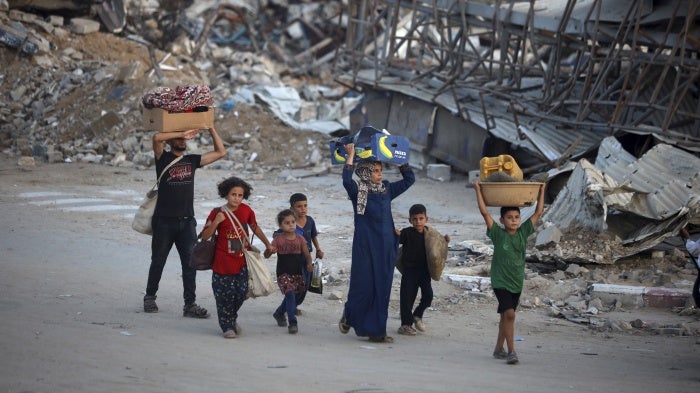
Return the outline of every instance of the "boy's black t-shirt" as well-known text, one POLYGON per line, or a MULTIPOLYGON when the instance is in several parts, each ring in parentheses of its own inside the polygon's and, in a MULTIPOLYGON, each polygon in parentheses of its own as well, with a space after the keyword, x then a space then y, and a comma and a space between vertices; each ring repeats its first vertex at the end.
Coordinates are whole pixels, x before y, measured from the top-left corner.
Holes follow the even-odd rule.
POLYGON ((404 268, 427 268, 427 257, 424 233, 420 233, 413 227, 408 227, 401 230, 399 241, 403 248, 402 254, 403 256, 403 264, 404 268))

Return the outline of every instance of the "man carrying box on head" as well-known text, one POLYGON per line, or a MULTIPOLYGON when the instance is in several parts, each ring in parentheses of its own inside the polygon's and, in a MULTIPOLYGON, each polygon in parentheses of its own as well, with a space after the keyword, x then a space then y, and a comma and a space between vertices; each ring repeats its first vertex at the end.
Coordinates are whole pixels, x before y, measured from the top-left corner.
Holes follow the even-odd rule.
POLYGON ((166 260, 174 243, 181 259, 184 303, 183 316, 206 319, 209 315, 207 310, 195 304, 196 270, 188 266, 192 250, 197 238, 193 204, 194 190, 194 176, 196 169, 216 161, 225 156, 226 152, 223 142, 213 126, 210 130, 215 149, 202 155, 196 154, 184 154, 187 148, 186 141, 192 139, 200 133, 199 128, 183 131, 155 133, 152 139, 153 150, 156 162, 156 176, 160 176, 164 169, 173 161, 179 158, 179 161, 167 169, 158 186, 158 197, 152 221, 153 230, 151 247, 152 253, 144 302, 144 311, 148 313, 157 312, 156 295, 166 260), (165 144, 169 145, 169 151, 164 150, 165 144))

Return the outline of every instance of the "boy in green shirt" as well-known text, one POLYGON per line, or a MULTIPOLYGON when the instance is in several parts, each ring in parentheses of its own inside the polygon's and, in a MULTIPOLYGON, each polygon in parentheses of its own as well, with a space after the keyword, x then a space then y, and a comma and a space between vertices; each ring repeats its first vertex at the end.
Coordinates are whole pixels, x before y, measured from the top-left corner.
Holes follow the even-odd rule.
POLYGON ((499 359, 506 359, 508 364, 518 364, 518 358, 514 348, 514 331, 515 313, 523 287, 526 244, 528 236, 535 232, 534 228, 543 213, 544 197, 544 184, 540 185, 536 210, 529 220, 521 225, 520 209, 516 207, 501 207, 499 221, 504 227, 494 225, 494 221, 488 211, 481 192, 480 183, 478 179, 473 182, 480 212, 484 219, 487 227, 487 236, 491 239, 494 246, 491 268, 491 284, 498 301, 498 312, 500 316, 498 336, 493 356, 499 359), (507 345, 508 353, 503 348, 504 340, 507 345))

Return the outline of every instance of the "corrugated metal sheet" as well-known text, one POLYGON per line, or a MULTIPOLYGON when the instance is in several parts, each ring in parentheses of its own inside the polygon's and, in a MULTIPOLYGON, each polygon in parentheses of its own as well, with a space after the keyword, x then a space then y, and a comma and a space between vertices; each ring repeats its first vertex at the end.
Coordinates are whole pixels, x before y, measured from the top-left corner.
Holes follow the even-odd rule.
POLYGON ((617 182, 615 186, 606 190, 606 202, 610 207, 655 220, 664 220, 677 214, 687 203, 691 195, 700 193, 698 187, 695 183, 700 176, 700 158, 672 146, 664 144, 657 145, 637 160, 624 150, 615 138, 606 138, 601 145, 595 165, 617 182))
MULTIPOLYGON (((630 173, 626 176, 621 186, 628 190, 643 193, 651 193, 655 192, 668 183, 673 180, 677 180, 685 184, 689 182, 693 176, 700 172, 700 158, 693 155, 682 150, 666 144, 658 144, 648 151, 634 163, 630 173)), ((698 194, 698 189, 693 191, 698 194)), ((686 194, 691 193, 686 190, 686 194)))
MULTIPOLYGON (((597 28, 608 31, 607 36, 611 39, 616 36, 620 23, 624 22, 632 7, 632 16, 638 13, 642 18, 640 25, 653 29, 657 28, 659 22, 665 22, 671 17, 686 17, 693 0, 660 1, 646 0, 609 1, 583 0, 576 1, 571 11, 571 17, 564 26, 560 26, 564 14, 571 1, 565 0, 536 0, 535 5, 535 14, 531 24, 527 24, 527 18, 530 7, 530 3, 526 1, 517 3, 504 1, 497 13, 492 6, 468 2, 466 8, 468 13, 490 19, 494 18, 502 22, 523 26, 527 25, 533 28, 554 33, 560 31, 566 34, 575 35, 584 35, 595 30, 594 24, 598 23, 597 28), (678 3, 678 12, 674 14, 675 7, 678 3), (641 2, 641 12, 637 9, 641 2), (591 8, 601 6, 600 10, 591 8), (601 17, 596 21, 598 13, 601 17)), ((679 40, 679 35, 671 33, 667 36, 661 32, 650 30, 638 36, 638 42, 648 44, 657 45, 662 44, 670 48, 674 46, 679 40)), ((607 37, 601 36, 597 38, 604 42, 607 37)), ((693 45, 692 49, 698 49, 698 45, 693 45)))
MULTIPOLYGON (((488 119, 485 118, 480 104, 462 104, 458 108, 453 96, 443 94, 438 96, 439 102, 433 98, 437 96, 437 90, 432 87, 419 83, 410 85, 397 79, 393 83, 385 78, 380 81, 375 80, 376 73, 369 70, 363 70, 356 75, 357 83, 399 93, 439 105, 453 113, 466 112, 470 121, 499 138, 532 152, 541 154, 551 161, 559 160, 572 144, 581 138, 571 150, 568 158, 575 159, 598 146, 601 140, 607 136, 607 132, 588 129, 583 129, 575 131, 561 129, 561 124, 541 121, 534 117, 526 115, 518 115, 521 133, 519 134, 517 124, 506 116, 514 117, 505 109, 505 103, 492 98, 487 97, 487 116, 493 116, 488 119), (522 132, 527 138, 520 137, 522 132)), ((399 135, 403 135, 400 128, 391 131, 399 135)))
POLYGON ((679 228, 691 220, 700 220, 700 158, 669 145, 658 145, 637 160, 624 150, 615 138, 606 138, 601 145, 594 166, 584 159, 579 161, 565 186, 543 216, 543 220, 550 221, 561 229, 572 228, 585 228, 600 232, 614 228, 615 233, 623 239, 621 243, 629 247, 629 256, 654 246, 667 238, 676 234, 679 228), (628 230, 630 221, 637 222, 628 230))
POLYGON ((595 166, 614 179, 618 183, 623 181, 629 171, 628 166, 638 160, 634 156, 625 150, 616 138, 612 137, 607 137, 600 144, 595 162, 595 166))
POLYGON ((601 170, 605 176, 610 178, 610 184, 614 184, 614 186, 606 190, 606 203, 611 206, 626 206, 630 201, 633 195, 631 192, 623 192, 616 187, 623 181, 630 171, 630 167, 637 159, 625 150, 616 138, 612 137, 608 137, 604 139, 599 148, 595 163, 595 166, 601 170))
MULTIPOLYGON (((438 106, 503 140, 532 153, 531 161, 540 160, 551 166, 578 159, 596 149, 605 137, 629 132, 647 135, 700 153, 697 85, 699 64, 694 52, 698 41, 695 30, 685 31, 682 26, 698 18, 698 4, 688 0, 678 2, 578 0, 501 1, 494 4, 448 0, 407 2, 385 0, 365 3, 369 6, 399 7, 401 29, 420 31, 409 38, 387 29, 370 47, 385 49, 352 51, 357 67, 341 78, 348 83, 398 93, 438 106), (391 42, 402 42, 403 52, 384 47, 391 42), (682 49, 672 56, 667 49, 682 44, 682 49), (412 16, 419 27, 406 25, 412 16), (682 84, 688 81, 694 84, 688 89, 682 84), (651 42, 647 47, 639 43, 645 40, 651 42)), ((435 157, 465 170, 465 160, 450 149, 434 149, 435 157)), ((463 144, 468 145, 473 128, 465 127, 463 144)), ((624 169, 618 165, 608 169, 611 175, 624 169)), ((387 120, 379 117, 370 121, 381 124, 387 120)), ((416 132, 423 133, 428 126, 422 125, 416 132)), ((364 31, 365 24, 356 27, 364 31)))
POLYGON ((577 164, 570 176, 566 186, 560 191, 555 200, 546 210, 542 218, 543 222, 550 222, 563 230, 567 228, 585 228, 600 233, 607 229, 606 217, 607 209, 604 199, 603 188, 613 186, 615 184, 606 183, 606 179, 600 170, 596 168, 589 161, 582 159, 577 164))

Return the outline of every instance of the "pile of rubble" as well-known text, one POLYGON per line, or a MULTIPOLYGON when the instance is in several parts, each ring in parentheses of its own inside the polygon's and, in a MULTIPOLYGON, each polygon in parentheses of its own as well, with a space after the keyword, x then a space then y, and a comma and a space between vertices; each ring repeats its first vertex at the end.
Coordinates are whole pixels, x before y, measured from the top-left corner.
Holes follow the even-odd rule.
MULTIPOLYGON (((0 93, 6 98, 0 102, 0 145, 5 153, 53 162, 88 162, 145 167, 153 164, 149 130, 143 128, 140 99, 144 93, 155 86, 202 84, 211 85, 216 107, 216 125, 230 153, 220 166, 265 169, 325 165, 322 152, 326 150, 330 133, 345 132, 349 128, 348 109, 359 97, 346 98, 346 90, 332 86, 326 47, 315 46, 319 37, 336 28, 328 22, 337 8, 336 2, 286 4, 263 8, 263 13, 252 12, 242 1, 220 5, 214 1, 197 2, 184 12, 177 8, 188 2, 126 2, 127 22, 120 34, 103 32, 97 18, 79 14, 76 9, 63 18, 57 10, 15 9, 12 1, 0 1, 0 43, 0 93), (293 50, 301 52, 291 57, 293 50), (299 149, 287 149, 294 144, 299 149)), ((191 150, 206 149, 210 142, 204 133, 202 138, 192 142, 191 150)))
MULTIPOLYGON (((613 264, 591 264, 581 265, 572 263, 555 266, 548 263, 541 263, 535 254, 529 255, 521 303, 522 309, 544 309, 551 317, 565 319, 571 322, 584 325, 596 331, 626 331, 639 333, 700 336, 700 311, 694 307, 690 292, 698 270, 685 253, 678 249, 673 249, 668 252, 654 255, 639 255, 613 264), (695 316, 695 322, 645 323, 625 319, 624 313, 641 307, 653 307, 673 310, 680 316, 695 316)), ((488 245, 473 241, 466 241, 452 246, 443 277, 446 281, 464 289, 463 298, 493 297, 489 276, 492 248, 488 245)))

